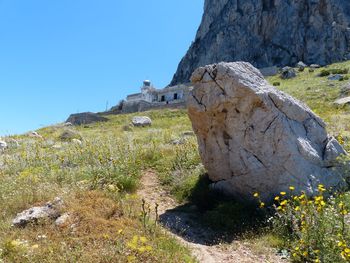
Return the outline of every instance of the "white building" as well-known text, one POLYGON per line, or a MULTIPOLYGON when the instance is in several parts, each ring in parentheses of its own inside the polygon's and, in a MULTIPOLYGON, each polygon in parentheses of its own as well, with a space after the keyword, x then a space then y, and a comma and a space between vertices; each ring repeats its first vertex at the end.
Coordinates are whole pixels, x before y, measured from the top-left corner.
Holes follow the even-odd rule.
POLYGON ((184 85, 178 85, 170 87, 167 87, 163 89, 156 89, 149 80, 145 80, 141 89, 141 93, 133 94, 127 96, 126 102, 133 102, 142 101, 156 104, 160 103, 161 104, 178 103, 186 101, 188 95, 191 87, 184 85))

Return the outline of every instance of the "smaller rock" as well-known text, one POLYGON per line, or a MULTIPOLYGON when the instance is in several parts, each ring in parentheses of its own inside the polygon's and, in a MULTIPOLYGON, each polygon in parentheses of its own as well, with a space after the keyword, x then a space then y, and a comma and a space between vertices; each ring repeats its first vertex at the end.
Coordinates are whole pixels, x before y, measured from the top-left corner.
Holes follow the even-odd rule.
POLYGON ((59 210, 63 204, 63 202, 61 198, 57 197, 52 202, 48 202, 46 205, 38 207, 33 207, 22 212, 17 214, 17 215, 14 220, 13 218, 12 224, 13 226, 18 227, 25 227, 27 224, 32 223, 36 223, 40 220, 51 219, 56 220, 60 215, 59 210))
POLYGON ((333 81, 340 81, 344 79, 344 76, 340 74, 337 74, 330 76, 326 79, 333 81))
POLYGON ((349 97, 341 98, 335 101, 334 104, 338 105, 339 106, 343 106, 349 104, 350 104, 350 95, 349 97))
POLYGON ((67 124, 68 122, 74 125, 80 125, 89 124, 97 122, 103 122, 108 121, 108 119, 99 115, 99 114, 94 113, 90 112, 85 112, 83 113, 73 114, 69 116, 69 117, 66 122, 67 124))
POLYGON ((65 226, 69 221, 71 216, 70 215, 69 213, 64 213, 64 214, 58 217, 55 221, 55 225, 61 227, 65 226))
POLYGON ((132 120, 132 124, 137 127, 138 127, 142 126, 140 127, 150 126, 152 125, 152 121, 149 117, 145 116, 134 116, 132 120))
POLYGON ((62 125, 68 127, 72 126, 74 125, 70 122, 66 122, 62 125))
POLYGON ((44 138, 42 136, 35 131, 33 131, 29 133, 28 134, 29 137, 40 138, 44 138))
POLYGON ((310 67, 312 69, 317 69, 321 67, 320 65, 316 64, 311 64, 310 67))
POLYGON ((267 67, 259 69, 259 70, 263 76, 267 77, 268 76, 274 76, 278 74, 278 67, 274 66, 270 67, 267 67))
POLYGON ((283 68, 282 68, 280 77, 283 79, 290 79, 296 77, 296 73, 294 69, 290 67, 285 67, 283 68))
POLYGON ((296 64, 296 69, 297 67, 299 71, 304 71, 307 66, 304 62, 300 61, 296 64))
POLYGON ((70 142, 80 145, 82 145, 82 141, 78 139, 72 139, 72 141, 70 142))
POLYGON ((8 146, 6 142, 1 140, 0 138, 0 151, 4 151, 8 146))

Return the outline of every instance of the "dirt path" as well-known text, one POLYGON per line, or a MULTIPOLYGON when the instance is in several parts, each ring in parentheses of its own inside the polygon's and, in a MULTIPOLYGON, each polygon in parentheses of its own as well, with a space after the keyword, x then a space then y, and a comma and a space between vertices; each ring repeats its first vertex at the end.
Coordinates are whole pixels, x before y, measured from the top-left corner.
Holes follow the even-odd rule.
POLYGON ((228 243, 219 243, 219 238, 210 230, 199 225, 196 220, 200 214, 196 212, 194 208, 183 207, 176 202, 161 186, 157 176, 153 171, 147 171, 142 178, 142 186, 137 194, 147 202, 145 203, 152 205, 156 203, 159 205, 158 209, 160 222, 167 230, 171 234, 177 238, 180 242, 189 247, 199 262, 208 263, 240 263, 287 262, 282 260, 271 251, 265 250, 270 253, 255 253, 246 242, 238 240, 234 240, 228 243))

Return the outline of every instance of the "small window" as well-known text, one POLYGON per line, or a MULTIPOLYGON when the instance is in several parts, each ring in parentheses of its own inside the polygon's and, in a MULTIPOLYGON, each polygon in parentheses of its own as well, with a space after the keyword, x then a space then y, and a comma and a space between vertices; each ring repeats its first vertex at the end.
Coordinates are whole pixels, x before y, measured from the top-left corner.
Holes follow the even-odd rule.
POLYGON ((178 94, 176 92, 174 95, 174 100, 177 100, 178 98, 178 94))
POLYGON ((164 102, 165 100, 165 96, 163 94, 161 97, 161 102, 164 102))

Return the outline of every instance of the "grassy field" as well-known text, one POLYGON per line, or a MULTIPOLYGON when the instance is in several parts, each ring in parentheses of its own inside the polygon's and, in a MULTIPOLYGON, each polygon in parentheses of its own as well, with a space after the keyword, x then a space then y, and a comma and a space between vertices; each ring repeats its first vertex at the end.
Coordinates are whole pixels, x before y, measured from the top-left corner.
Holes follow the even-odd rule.
MULTIPOLYGON (((107 116, 110 121, 77 127, 51 126, 37 131, 43 138, 32 138, 26 135, 10 137, 20 142, 18 147, 13 146, 0 155, 0 262, 195 262, 189 251, 149 219, 145 225, 139 199, 135 194, 143 172, 151 169, 157 172, 164 187, 180 202, 191 202, 200 208, 203 214, 201 223, 229 235, 235 234, 249 241, 254 248, 258 249, 269 244, 291 257, 292 262, 347 262, 350 257, 350 238, 348 227, 343 226, 350 200, 348 193, 326 202, 318 212, 321 201, 310 200, 305 206, 301 205, 302 200, 289 201, 278 214, 278 218, 271 223, 264 222, 266 213, 254 208, 247 208, 230 200, 224 200, 210 193, 204 169, 201 164, 195 136, 184 136, 185 131, 191 131, 191 124, 185 110, 158 110, 141 113, 153 119, 153 127, 141 128, 129 126, 134 114, 107 116), (73 226, 58 227, 49 222, 44 222, 21 229, 11 227, 11 221, 17 213, 36 205, 44 204, 58 196, 62 197, 65 204, 62 212, 70 212, 74 222, 73 226), (287 232, 285 226, 293 222, 296 217, 307 224, 307 230, 287 232), (309 221, 304 220, 297 207, 315 214, 309 221), (323 235, 315 237, 310 234, 322 226, 323 235), (66 139, 61 136, 68 129, 75 134, 66 139), (183 144, 174 144, 173 140, 182 140, 183 144), (71 138, 81 138, 81 145, 71 138), (258 223, 254 218, 262 218, 258 223)), ((349 108, 337 108, 333 103, 338 97, 346 81, 330 81, 325 77, 317 77, 322 69, 311 72, 307 69, 294 79, 282 81, 278 76, 269 78, 270 83, 279 82, 278 88, 301 100, 327 122, 329 133, 337 137, 349 150, 350 128, 349 108)), ((327 68, 350 68, 350 61, 332 65, 327 68)))

